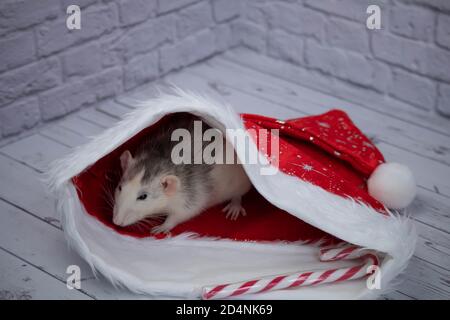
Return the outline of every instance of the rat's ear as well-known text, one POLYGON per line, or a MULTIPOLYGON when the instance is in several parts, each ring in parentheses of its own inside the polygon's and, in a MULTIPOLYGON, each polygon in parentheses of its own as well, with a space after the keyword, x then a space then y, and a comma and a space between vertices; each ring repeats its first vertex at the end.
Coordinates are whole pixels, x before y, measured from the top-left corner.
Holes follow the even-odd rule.
POLYGON ((133 158, 129 150, 127 150, 123 152, 120 157, 120 161, 122 170, 124 173, 129 166, 130 165, 133 158))
POLYGON ((174 175, 168 175, 161 178, 161 185, 163 188, 164 193, 168 196, 173 196, 171 195, 175 194, 178 189, 179 185, 179 178, 174 175))

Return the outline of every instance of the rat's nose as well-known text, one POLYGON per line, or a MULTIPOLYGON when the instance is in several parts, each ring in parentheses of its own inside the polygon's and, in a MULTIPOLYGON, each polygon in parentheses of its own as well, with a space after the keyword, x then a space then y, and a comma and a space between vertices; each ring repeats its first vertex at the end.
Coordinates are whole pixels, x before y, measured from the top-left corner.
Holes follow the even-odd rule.
POLYGON ((113 216, 113 223, 116 225, 120 225, 120 218, 119 220, 118 216, 113 216))
POLYGON ((124 219, 119 216, 121 215, 114 215, 113 218, 113 222, 114 224, 119 226, 123 226, 124 223, 124 219))
POLYGON ((123 226, 124 227, 129 225, 133 222, 132 215, 130 211, 128 211, 124 214, 115 214, 113 217, 113 223, 119 226, 123 226))

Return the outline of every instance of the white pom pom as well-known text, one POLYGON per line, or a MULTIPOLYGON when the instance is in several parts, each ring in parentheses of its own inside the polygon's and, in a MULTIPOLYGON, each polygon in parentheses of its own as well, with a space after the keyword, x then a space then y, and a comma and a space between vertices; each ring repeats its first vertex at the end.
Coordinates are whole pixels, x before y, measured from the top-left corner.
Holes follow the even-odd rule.
POLYGON ((368 186, 369 194, 389 208, 394 209, 401 209, 407 207, 413 200, 416 194, 416 185, 415 180, 411 171, 408 167, 398 163, 383 163, 377 167, 368 180, 368 186))

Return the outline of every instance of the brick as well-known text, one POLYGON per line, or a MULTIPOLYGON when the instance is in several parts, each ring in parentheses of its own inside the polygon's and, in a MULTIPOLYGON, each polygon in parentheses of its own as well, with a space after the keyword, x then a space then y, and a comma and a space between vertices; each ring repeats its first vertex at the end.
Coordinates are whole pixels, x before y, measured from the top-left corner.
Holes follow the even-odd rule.
POLYGON ((436 38, 436 42, 440 45, 448 49, 450 49, 450 15, 439 14, 438 17, 437 27, 436 38))
POLYGON ((344 17, 354 21, 362 22, 366 22, 368 15, 366 12, 368 5, 379 5, 381 9, 382 13, 381 18, 383 27, 383 14, 385 6, 386 0, 328 0, 324 1, 310 0, 305 0, 305 6, 319 10, 329 14, 344 17))
POLYGON ((271 30, 268 34, 268 54, 273 57, 297 64, 303 64, 303 41, 301 37, 295 36, 279 30, 271 30))
POLYGON ((34 43, 34 37, 32 32, 24 32, 5 39, 0 40, 0 50, 1 54, 0 65, 0 72, 23 65, 32 61, 35 60, 36 51, 34 43))
POLYGON ((125 36, 127 32, 121 29, 117 29, 110 34, 104 36, 99 39, 98 42, 101 49, 102 63, 103 67, 106 68, 114 66, 123 64, 124 54, 124 50, 120 44, 120 42, 124 41, 125 36))
POLYGON ((23 130, 33 128, 40 120, 40 115, 38 99, 36 98, 31 98, 8 106, 0 109, 0 126, 2 134, 4 137, 22 132, 23 130))
POLYGON ((233 35, 239 42, 245 46, 258 52, 265 52, 266 48, 266 33, 265 29, 258 25, 248 22, 238 21, 232 25, 232 29, 233 35))
POLYGON ((450 51, 438 48, 430 47, 428 50, 428 55, 427 59, 422 63, 425 65, 424 69, 421 73, 427 76, 433 77, 439 80, 450 82, 450 51))
POLYGON ((158 0, 158 13, 166 13, 170 11, 173 11, 186 6, 195 2, 199 0, 169 0, 171 1, 165 0, 158 0))
POLYGON ((74 4, 78 5, 80 8, 84 8, 93 4, 97 3, 102 0, 76 0, 78 1, 70 0, 62 0, 62 4, 64 11, 65 11, 68 6, 74 4))
POLYGON ((233 35, 232 29, 230 25, 231 24, 221 24, 214 27, 213 31, 215 35, 215 43, 216 51, 219 52, 223 52, 238 45, 238 39, 236 39, 233 35))
POLYGON ((300 35, 312 36, 318 39, 322 39, 325 28, 325 18, 321 13, 302 7, 296 4, 272 3, 265 8, 269 25, 273 28, 277 28, 300 35))
POLYGON ((342 51, 319 45, 316 41, 308 40, 306 45, 305 56, 306 64, 310 67, 317 69, 321 71, 332 75, 337 76, 341 73, 340 69, 346 69, 347 62, 347 58, 346 54, 342 51))
POLYGON ((395 65, 401 66, 415 72, 444 81, 450 81, 450 73, 445 66, 450 66, 450 52, 446 50, 428 45, 424 43, 418 42, 392 35, 386 34, 375 33, 372 39, 372 44, 374 55, 379 59, 395 65))
POLYGON ((242 1, 240 0, 213 0, 212 4, 213 6, 214 17, 217 22, 222 22, 239 16, 242 8, 242 1))
POLYGON ((121 57, 127 61, 131 59, 137 55, 149 52, 167 42, 172 41, 175 37, 175 21, 174 16, 169 15, 149 20, 149 21, 130 29, 126 32, 115 39, 111 42, 104 45, 105 51, 110 51, 109 55, 115 54, 121 57))
POLYGON ((162 73, 166 73, 170 71, 193 63, 203 59, 211 55, 215 52, 215 38, 214 33, 210 30, 205 30, 188 37, 173 45, 164 46, 160 48, 160 69, 162 73))
POLYGON ((422 77, 394 68, 393 73, 392 83, 389 89, 390 95, 398 99, 421 108, 429 110, 433 110, 436 93, 436 86, 434 82, 422 77))
POLYGON ((316 41, 308 40, 306 48, 306 54, 305 58, 308 66, 342 79, 347 80, 362 86, 373 86, 372 82, 376 74, 376 69, 370 61, 362 55, 333 48, 331 48, 319 45, 316 41))
POLYGON ((373 90, 373 88, 366 86, 361 86, 351 82, 345 81, 336 81, 329 87, 324 87, 323 89, 340 98, 344 100, 361 101, 374 105, 386 100, 387 100, 385 94, 378 91, 373 90))
POLYGON ((450 117, 450 85, 442 83, 439 86, 439 90, 437 102, 437 111, 441 114, 445 116, 450 117))
POLYGON ((106 6, 94 6, 82 11, 81 22, 81 30, 68 30, 66 26, 66 22, 65 18, 46 23, 43 25, 38 27, 36 31, 38 47, 38 52, 41 56, 45 56, 54 53, 83 41, 95 38, 110 32, 118 26, 118 15, 117 8, 114 3, 112 3, 106 6))
POLYGON ((373 69, 371 83, 367 86, 376 90, 376 91, 384 93, 390 87, 392 79, 391 67, 386 64, 376 60, 372 59, 373 60, 369 60, 372 66, 372 71, 373 69))
POLYGON ((182 10, 179 14, 177 21, 177 33, 180 38, 183 38, 200 30, 207 28, 213 24, 213 20, 211 7, 209 1, 207 2, 204 1, 199 3, 182 10))
POLYGON ((67 114, 84 106, 90 105, 102 99, 114 96, 122 91, 122 69, 119 67, 105 70, 98 74, 94 75, 78 80, 66 83, 66 84, 46 92, 40 95, 40 109, 43 120, 50 120, 67 114))
POLYGON ((351 21, 347 21, 339 18, 330 18, 327 23, 326 30, 327 40, 331 46, 350 50, 364 54, 368 54, 370 50, 369 45, 369 39, 367 29, 365 24, 357 23, 351 21))
POLYGON ((382 60, 393 64, 397 64, 414 71, 421 69, 421 66, 417 64, 426 58, 426 48, 423 44, 384 33, 373 33, 372 44, 374 55, 378 58, 382 60))
POLYGON ((417 4, 425 6, 439 10, 450 12, 450 1, 446 0, 401 0, 402 2, 410 4, 417 4))
POLYGON ((128 90, 152 80, 156 79, 159 75, 158 56, 156 51, 132 59, 129 63, 124 66, 124 86, 125 90, 128 90))
POLYGON ((102 52, 100 46, 97 42, 93 42, 74 49, 67 53, 66 52, 62 57, 64 77, 81 76, 85 76, 94 73, 99 72, 102 68, 102 52))
POLYGON ((415 6, 404 5, 400 3, 396 3, 391 9, 390 16, 390 22, 389 24, 391 32, 395 33, 395 34, 413 39, 425 41, 432 41, 434 33, 435 16, 434 12, 426 8, 415 6))
POLYGON ((50 58, 50 59, 39 61, 7 72, 0 75, 0 106, 11 103, 21 97, 42 91, 52 88, 61 83, 61 68, 57 59, 55 58, 50 58))
POLYGON ((59 0, 42 0, 38 1, 20 0, 4 0, 0 2, 0 35, 13 31, 26 28, 40 23, 48 19, 57 17, 61 12, 59 0))
POLYGON ((265 13, 266 7, 265 2, 251 1, 247 1, 243 9, 243 16, 250 21, 260 25, 262 26, 266 26, 267 24, 266 11, 265 13))
POLYGON ((119 8, 120 22, 125 26, 132 25, 144 21, 150 17, 156 10, 157 6, 157 0, 121 0, 118 2, 119 8))

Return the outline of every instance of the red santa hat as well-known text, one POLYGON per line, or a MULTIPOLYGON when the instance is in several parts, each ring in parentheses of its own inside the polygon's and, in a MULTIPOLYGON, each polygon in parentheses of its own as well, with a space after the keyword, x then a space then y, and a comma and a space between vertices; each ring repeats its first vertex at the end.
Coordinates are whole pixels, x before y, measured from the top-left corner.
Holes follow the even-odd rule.
POLYGON ((412 174, 408 167, 398 163, 386 163, 382 154, 372 142, 358 129, 345 112, 338 110, 332 110, 324 114, 283 121, 258 115, 241 115, 247 128, 260 129, 279 129, 279 135, 284 138, 278 140, 280 145, 279 166, 281 171, 298 177, 337 195, 354 199, 370 205, 376 209, 383 210, 384 206, 391 209, 402 209, 408 206, 416 195, 416 185, 412 174))
MULTIPOLYGON (((331 244, 343 241, 376 253, 380 258, 381 286, 384 291, 391 282, 406 266, 414 250, 416 236, 412 222, 406 217, 394 214, 385 208, 402 209, 411 202, 415 193, 415 184, 411 172, 403 165, 386 163, 378 149, 352 122, 344 112, 336 110, 320 115, 288 120, 275 119, 257 115, 238 115, 229 105, 178 89, 175 94, 162 96, 145 102, 125 119, 64 158, 54 162, 49 173, 50 186, 55 190, 65 232, 70 243, 91 266, 99 271, 114 283, 123 285, 136 292, 194 298, 205 297, 202 293, 208 285, 244 281, 236 291, 251 293, 248 284, 265 283, 247 279, 278 274, 258 292, 258 298, 359 298, 376 297, 381 291, 369 290, 363 280, 343 282, 358 270, 366 270, 336 259, 333 251, 326 251, 324 255, 333 253, 330 257, 318 257, 316 245, 324 240, 331 244), (255 188, 245 196, 243 205, 248 213, 236 223, 226 219, 220 207, 213 208, 173 229, 170 237, 160 238, 145 231, 118 227, 111 222, 112 210, 107 206, 104 191, 116 185, 120 177, 114 174, 120 167, 119 156, 126 149, 133 150, 142 138, 171 119, 171 113, 186 112, 196 115, 223 132, 228 128, 250 133, 258 142, 248 144, 251 155, 266 153, 272 159, 272 150, 262 148, 264 137, 262 129, 279 129, 278 173, 274 175, 261 176, 260 169, 267 164, 242 165, 255 188), (286 281, 285 272, 302 271, 294 280, 297 285, 312 274, 318 275, 311 288, 274 291, 276 287, 286 281), (339 283, 334 286, 316 286, 326 279, 339 283), (318 269, 315 273, 305 272, 318 269)), ((231 141, 239 158, 243 159, 247 154, 231 141)), ((217 292, 216 288, 233 287, 220 285, 207 292, 217 292)))

